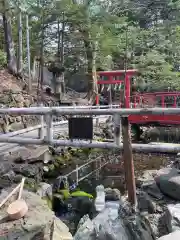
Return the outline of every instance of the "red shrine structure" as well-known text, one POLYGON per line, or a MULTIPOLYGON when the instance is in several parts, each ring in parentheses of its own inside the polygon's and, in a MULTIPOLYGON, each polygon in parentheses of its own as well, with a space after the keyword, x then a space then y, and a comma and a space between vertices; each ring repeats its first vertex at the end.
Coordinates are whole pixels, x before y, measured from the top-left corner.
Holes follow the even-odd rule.
MULTIPOLYGON (((124 85, 123 90, 119 89, 121 97, 119 103, 119 107, 125 106, 125 108, 141 108, 158 107, 167 108, 165 107, 171 108, 169 107, 175 108, 180 106, 180 92, 164 92, 142 93, 135 93, 131 94, 132 78, 138 74, 138 70, 132 68, 132 70, 102 71, 97 73, 99 77, 98 81, 98 85, 124 85), (123 102, 125 98, 125 103, 123 102), (125 88, 125 93, 124 91, 125 88)), ((180 115, 165 115, 167 116, 159 115, 150 115, 146 116, 136 115, 130 115, 129 120, 131 124, 140 125, 161 125, 163 126, 180 125, 180 115)), ((96 97, 96 104, 99 105, 99 99, 100 93, 96 97)))

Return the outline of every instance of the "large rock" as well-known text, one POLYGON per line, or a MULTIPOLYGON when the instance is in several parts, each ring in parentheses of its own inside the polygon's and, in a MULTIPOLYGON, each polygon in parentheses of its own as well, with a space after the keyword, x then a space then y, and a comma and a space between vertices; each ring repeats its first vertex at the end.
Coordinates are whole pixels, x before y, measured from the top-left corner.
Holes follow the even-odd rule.
POLYGON ((157 173, 157 177, 155 178, 156 182, 158 185, 161 191, 166 195, 173 198, 173 199, 180 200, 180 170, 179 170, 175 168, 164 168, 166 169, 162 169, 157 173))
POLYGON ((164 211, 163 212, 159 212, 152 214, 147 214, 145 217, 148 221, 149 222, 152 229, 153 233, 156 237, 160 237, 164 235, 169 234, 171 231, 172 233, 172 216, 168 209, 164 209, 164 211))
MULTIPOLYGON (((6 216, 6 211, 7 207, 10 202, 4 205, 0 210, 1 221, 0 224, 0 239, 7 239, 12 240, 16 239, 23 240, 32 240, 39 239, 46 240, 50 239, 55 240, 69 240, 73 239, 71 235, 67 226, 60 220, 55 217, 54 213, 50 210, 45 202, 38 196, 30 192, 24 191, 22 196, 28 205, 29 210, 25 217, 22 219, 14 221, 7 221, 6 216)), ((0 196, 0 202, 7 196, 10 191, 10 189, 6 190, 3 190, 0 196)))
POLYGON ((164 199, 163 198, 164 196, 163 195, 159 188, 154 180, 150 181, 148 181, 144 182, 141 186, 141 190, 142 190, 152 197, 158 200, 164 199))
POLYGON ((167 235, 163 236, 157 239, 160 240, 179 240, 180 238, 180 231, 177 231, 173 232, 167 235))
POLYGON ((44 159, 44 154, 48 151, 48 147, 46 146, 39 146, 35 148, 31 147, 27 148, 28 147, 21 147, 17 150, 19 151, 14 151, 4 157, 4 161, 12 162, 17 163, 31 163, 42 162, 44 159))
POLYGON ((168 204, 167 206, 168 210, 170 213, 172 217, 171 220, 171 225, 172 231, 180 230, 180 205, 179 203, 177 204, 168 204))
POLYGON ((110 213, 108 208, 105 208, 105 210, 97 215, 92 221, 90 219, 86 219, 86 221, 80 225, 78 230, 74 237, 74 240, 120 240, 118 239, 125 240, 131 240, 129 239, 138 240, 155 240, 155 236, 152 231, 151 227, 149 223, 143 216, 132 214, 131 215, 127 214, 124 215, 125 212, 131 212, 126 204, 124 205, 124 201, 123 204, 120 206, 119 215, 115 220, 112 220, 109 214, 110 213))
POLYGON ((106 201, 116 201, 121 199, 121 194, 119 190, 115 188, 114 189, 110 188, 106 188, 105 191, 105 195, 106 201))
POLYGON ((137 191, 137 196, 138 208, 140 212, 147 212, 151 214, 156 212, 156 205, 149 196, 146 192, 141 191, 137 191))

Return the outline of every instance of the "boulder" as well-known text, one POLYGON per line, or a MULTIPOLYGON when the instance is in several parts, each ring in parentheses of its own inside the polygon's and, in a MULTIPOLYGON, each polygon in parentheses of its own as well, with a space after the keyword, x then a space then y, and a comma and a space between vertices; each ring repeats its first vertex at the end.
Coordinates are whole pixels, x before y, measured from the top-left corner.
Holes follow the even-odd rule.
POLYGON ((154 175, 155 177, 158 171, 156 170, 145 170, 141 176, 137 178, 136 183, 138 186, 141 186, 142 184, 150 182, 154 180, 154 175))
POLYGON ((1 176, 9 172, 9 171, 12 167, 12 164, 9 162, 1 162, 0 165, 0 176, 1 176))
POLYGON ((152 197, 158 200, 164 199, 163 198, 164 196, 163 195, 159 188, 154 180, 150 180, 152 181, 145 181, 141 186, 141 190, 145 192, 152 197))
MULTIPOLYGON (((50 210, 45 202, 38 196, 33 193, 27 191, 23 191, 22 197, 26 202, 29 208, 28 212, 24 218, 19 220, 11 221, 7 221, 6 216, 6 211, 9 204, 13 199, 5 204, 0 210, 1 219, 0 226, 0 239, 4 239, 15 240, 13 239, 26 240, 42 239, 46 240, 48 239, 57 240, 69 240, 74 239, 70 233, 68 228, 62 221, 55 217, 54 213, 50 210)), ((2 191, 0 197, 0 201, 5 198, 12 189, 7 189, 2 191)))
POLYGON ((136 240, 155 240, 155 236, 152 231, 151 227, 149 223, 143 216, 134 214, 123 214, 131 211, 128 205, 125 204, 125 202, 121 202, 121 204, 119 212, 119 216, 115 219, 111 219, 109 213, 110 213, 108 208, 106 208, 100 213, 92 220, 86 218, 85 221, 80 221, 79 228, 74 236, 74 240, 119 240, 119 239, 123 240, 127 240, 131 239, 136 240))
POLYGON ((114 189, 110 188, 106 188, 105 191, 105 195, 106 201, 116 201, 121 199, 121 194, 119 190, 115 188, 114 189))
POLYGON ((40 174, 41 174, 40 166, 39 168, 37 165, 23 164, 16 164, 15 166, 14 164, 12 168, 15 173, 20 174, 21 174, 26 177, 35 177, 39 175, 40 174))
POLYGON ((170 213, 172 217, 171 220, 171 225, 172 231, 180 230, 180 205, 179 203, 177 204, 168 204, 167 206, 168 210, 170 213))
POLYGON ((49 196, 47 197, 52 197, 52 186, 50 184, 43 182, 42 181, 39 185, 39 189, 38 187, 37 191, 36 195, 37 194, 42 198, 49 196))
POLYGON ((44 158, 44 154, 48 151, 48 147, 46 146, 41 146, 34 148, 30 147, 32 148, 21 147, 16 151, 11 152, 11 154, 4 157, 4 161, 5 160, 9 162, 20 163, 31 163, 42 162, 44 158))
POLYGON ((164 235, 169 234, 171 231, 172 233, 172 216, 168 209, 162 209, 163 211, 151 214, 147 214, 145 217, 149 223, 152 229, 153 233, 156 237, 160 237, 164 235))
POLYGON ((180 231, 177 231, 173 232, 167 235, 163 236, 157 239, 160 240, 179 240, 180 238, 180 231))
POLYGON ((162 192, 163 193, 168 196, 174 199, 179 200, 180 200, 180 170, 179 170, 175 168, 166 168, 162 169, 158 172, 156 178, 155 176, 155 180, 159 187, 162 192))
POLYGON ((147 193, 142 191, 137 191, 137 196, 138 208, 140 212, 147 212, 151 214, 156 212, 156 205, 151 199, 147 193))

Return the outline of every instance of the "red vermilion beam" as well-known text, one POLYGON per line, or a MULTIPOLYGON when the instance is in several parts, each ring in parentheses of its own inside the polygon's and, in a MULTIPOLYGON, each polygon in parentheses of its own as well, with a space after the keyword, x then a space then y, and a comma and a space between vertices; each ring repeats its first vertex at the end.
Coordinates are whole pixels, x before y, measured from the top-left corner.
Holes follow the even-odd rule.
POLYGON ((134 69, 130 69, 126 71, 125 70, 121 70, 109 71, 100 71, 96 73, 100 76, 121 76, 126 73, 127 74, 130 76, 134 75, 138 73, 138 70, 134 69))
POLYGON ((122 80, 100 80, 96 82, 99 84, 119 84, 125 82, 122 80))

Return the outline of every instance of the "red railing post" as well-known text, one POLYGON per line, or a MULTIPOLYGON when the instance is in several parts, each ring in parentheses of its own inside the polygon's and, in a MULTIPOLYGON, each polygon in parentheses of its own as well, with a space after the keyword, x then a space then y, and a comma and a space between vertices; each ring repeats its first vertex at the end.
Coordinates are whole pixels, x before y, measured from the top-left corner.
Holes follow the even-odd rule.
POLYGON ((174 96, 174 108, 176 108, 176 107, 177 103, 176 105, 177 96, 174 96))
POLYGON ((125 84, 124 82, 125 86, 125 107, 128 108, 130 107, 130 77, 128 73, 126 73, 125 78, 125 84))
POLYGON ((162 108, 165 108, 165 100, 164 102, 165 99, 163 95, 161 98, 161 104, 162 108))

